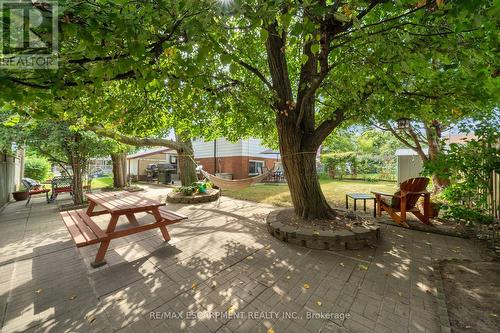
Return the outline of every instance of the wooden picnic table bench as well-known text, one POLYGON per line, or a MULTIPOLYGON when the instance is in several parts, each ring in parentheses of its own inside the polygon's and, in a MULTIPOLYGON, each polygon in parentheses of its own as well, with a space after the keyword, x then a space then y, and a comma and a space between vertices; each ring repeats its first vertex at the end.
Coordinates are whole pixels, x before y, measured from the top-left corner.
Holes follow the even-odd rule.
POLYGON ((111 240, 155 228, 159 228, 165 241, 170 241, 170 236, 166 226, 181 221, 187 217, 177 213, 167 210, 164 206, 165 204, 158 201, 142 197, 128 192, 106 192, 95 194, 86 194, 87 198, 89 202, 89 206, 86 211, 80 210, 61 212, 61 215, 66 226, 77 247, 81 247, 93 244, 101 243, 100 244, 95 260, 91 265, 95 268, 104 265, 106 262, 104 258, 111 240), (92 216, 102 215, 109 214, 112 216, 105 231, 92 220, 92 216), (138 222, 134 214, 144 212, 154 215, 154 222, 138 222), (117 225, 119 217, 124 215, 127 217, 129 223, 124 225, 117 225), (103 207, 103 210, 95 211, 97 206, 103 207))

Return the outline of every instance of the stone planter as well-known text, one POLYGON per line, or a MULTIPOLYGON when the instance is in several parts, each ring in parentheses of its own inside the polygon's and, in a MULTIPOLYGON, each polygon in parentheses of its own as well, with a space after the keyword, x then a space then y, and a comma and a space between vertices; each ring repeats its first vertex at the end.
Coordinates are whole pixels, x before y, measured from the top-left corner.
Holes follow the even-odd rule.
POLYGON ((28 199, 29 193, 28 191, 19 191, 15 192, 12 192, 13 198, 17 201, 23 201, 28 199))
POLYGON ((215 201, 219 198, 221 192, 217 189, 212 189, 207 191, 207 192, 203 194, 199 194, 191 195, 187 196, 179 192, 171 192, 167 194, 167 202, 172 203, 190 204, 205 203, 215 201))
POLYGON ((352 227, 351 230, 342 229, 334 230, 321 230, 317 231, 312 229, 298 228, 281 223, 278 216, 279 209, 270 213, 267 218, 267 228, 270 234, 276 238, 282 241, 309 248, 321 250, 349 250, 360 249, 366 246, 376 246, 380 238, 380 230, 378 225, 360 226, 352 227))

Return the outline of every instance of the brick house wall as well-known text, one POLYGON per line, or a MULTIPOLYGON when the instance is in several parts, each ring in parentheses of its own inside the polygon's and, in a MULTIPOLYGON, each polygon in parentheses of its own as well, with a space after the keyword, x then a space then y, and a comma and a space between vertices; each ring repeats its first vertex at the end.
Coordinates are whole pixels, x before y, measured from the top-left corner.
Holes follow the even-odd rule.
MULTIPOLYGON (((233 175, 233 179, 242 179, 247 178, 253 176, 249 174, 249 161, 263 161, 266 168, 270 170, 274 168, 276 160, 275 158, 267 158, 247 156, 231 156, 229 157, 217 157, 218 168, 217 172, 222 173, 228 173, 233 175)), ((202 165, 204 170, 212 174, 216 173, 215 172, 214 163, 214 158, 194 158, 198 165, 202 165)))

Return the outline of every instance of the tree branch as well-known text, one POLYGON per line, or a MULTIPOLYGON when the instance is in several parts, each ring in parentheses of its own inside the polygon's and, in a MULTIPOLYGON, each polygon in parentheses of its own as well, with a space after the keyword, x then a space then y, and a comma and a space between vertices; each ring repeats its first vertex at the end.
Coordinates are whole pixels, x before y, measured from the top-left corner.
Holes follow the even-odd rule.
POLYGON ((189 148, 181 143, 169 139, 157 138, 141 138, 124 135, 115 131, 97 127, 91 127, 87 129, 90 130, 101 136, 107 137, 113 139, 122 143, 134 146, 141 147, 156 146, 165 147, 179 151, 189 152, 189 148))

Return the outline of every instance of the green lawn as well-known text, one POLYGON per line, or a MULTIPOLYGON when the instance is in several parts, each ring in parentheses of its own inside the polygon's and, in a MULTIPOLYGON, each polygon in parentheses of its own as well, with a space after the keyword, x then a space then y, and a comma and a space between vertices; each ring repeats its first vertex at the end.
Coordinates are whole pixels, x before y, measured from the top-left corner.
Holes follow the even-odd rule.
MULTIPOLYGON (((371 191, 379 191, 392 193, 397 190, 397 186, 395 182, 373 182, 345 180, 320 180, 321 186, 324 194, 329 202, 334 206, 345 207, 345 192, 361 192, 368 193, 371 191)), ((265 184, 258 184, 241 190, 222 190, 223 195, 234 198, 239 199, 265 203, 280 206, 291 206, 291 197, 287 185, 265 184)))
POLYGON ((113 178, 111 177, 99 177, 101 178, 96 178, 92 180, 92 184, 91 185, 92 189, 98 189, 110 186, 114 185, 113 184, 113 178))

